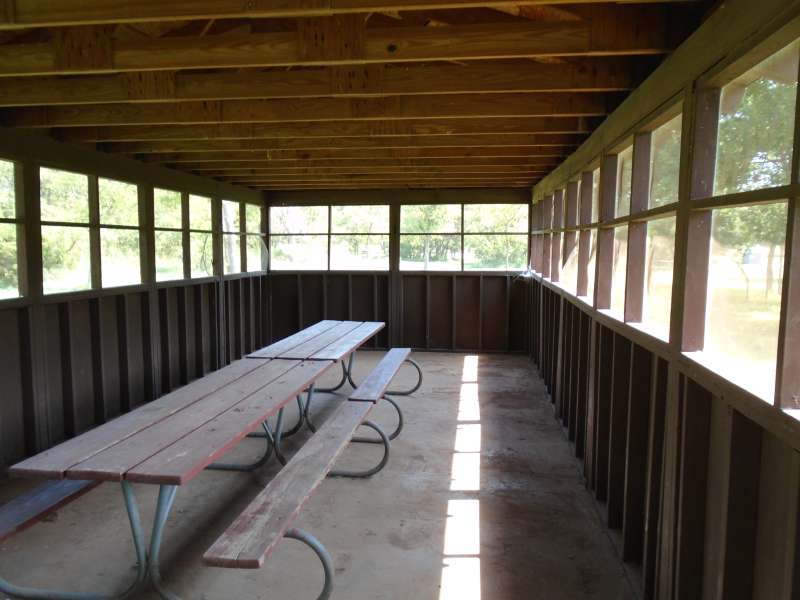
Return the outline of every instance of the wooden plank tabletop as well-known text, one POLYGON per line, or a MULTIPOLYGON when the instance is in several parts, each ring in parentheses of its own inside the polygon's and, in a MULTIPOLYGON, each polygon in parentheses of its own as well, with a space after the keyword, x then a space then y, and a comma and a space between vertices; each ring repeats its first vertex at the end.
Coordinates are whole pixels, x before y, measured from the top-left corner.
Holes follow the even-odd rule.
POLYGON ((42 452, 11 467, 10 473, 17 476, 26 476, 51 479, 64 479, 66 470, 77 464, 180 411, 261 366, 260 362, 243 359, 205 376, 131 412, 116 418, 85 433, 42 452))
MULTIPOLYGON (((275 413, 335 363, 331 361, 314 361, 310 366, 296 360, 253 360, 243 359, 119 418, 14 466, 10 470, 11 474, 56 479, 62 478, 113 481, 127 479, 130 471, 137 468, 136 480, 149 482, 146 471, 141 465, 187 437, 194 441, 204 439, 204 443, 195 444, 193 453, 180 462, 182 471, 177 479, 183 484, 260 424, 260 419, 275 413), (215 426, 210 422, 226 424, 224 435, 212 431, 215 426), (241 409, 242 418, 230 419, 241 409)), ((163 472, 158 469, 151 482, 155 482, 163 472)))
POLYGON ((300 364, 284 374, 258 393, 250 396, 230 409, 214 418, 127 472, 126 479, 137 482, 177 485, 185 484, 211 463, 215 461, 253 430, 257 429, 265 419, 276 414, 289 400, 293 399, 333 364, 327 361, 308 361, 300 364))
POLYGON ((275 343, 135 410, 15 465, 9 470, 13 475, 54 479, 77 479, 111 481, 129 479, 146 482, 185 483, 205 466, 218 458, 245 435, 313 382, 336 361, 348 356, 386 325, 380 322, 341 321, 325 320, 275 343))
POLYGON ((248 355, 249 358, 277 358, 282 354, 302 344, 341 323, 341 321, 331 320, 325 320, 319 322, 292 335, 282 339, 270 345, 260 349, 248 355))
POLYGON ((248 355, 249 358, 278 358, 304 360, 340 360, 359 348, 366 341, 386 326, 384 322, 338 321, 325 320, 248 355))
POLYGON ((315 360, 340 360, 346 357, 357 349, 368 340, 385 327, 384 322, 363 322, 357 327, 338 339, 324 347, 308 358, 315 360))

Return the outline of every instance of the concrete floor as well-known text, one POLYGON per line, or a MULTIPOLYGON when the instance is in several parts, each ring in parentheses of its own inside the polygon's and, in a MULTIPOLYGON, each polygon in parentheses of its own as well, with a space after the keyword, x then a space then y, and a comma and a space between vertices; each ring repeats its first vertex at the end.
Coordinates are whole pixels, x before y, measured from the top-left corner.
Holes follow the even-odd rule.
MULTIPOLYGON (((582 485, 571 450, 553 416, 542 383, 523 356, 414 353, 426 373, 424 386, 412 397, 398 399, 406 413, 406 431, 393 443, 391 460, 386 469, 370 480, 326 480, 304 508, 297 525, 314 533, 332 553, 336 565, 335 600, 529 600, 581 599, 628 600, 634 596, 589 494, 582 485)), ((277 470, 272 464, 256 475, 207 471, 179 492, 165 535, 162 571, 168 586, 186 599, 251 599, 312 600, 319 592, 323 575, 316 557, 300 543, 287 539, 259 571, 236 571, 202 567, 202 553, 277 470)), ((0 545, 0 574, 18 583, 92 591, 123 589, 133 574, 133 554, 119 487, 108 483, 29 530, 0 545)), ((380 447, 357 445, 346 450, 337 467, 371 465, 379 457, 380 447)), ((156 491, 145 485, 136 487, 146 524, 151 522, 156 491)), ((28 482, 0 482, 0 504, 29 487, 28 482)), ((364 351, 358 355, 356 373, 359 380, 382 355, 364 351)), ((319 422, 340 397, 320 396, 313 414, 319 422)), ((396 419, 389 406, 379 405, 371 418, 392 428, 396 419)), ((231 454, 236 457, 256 456, 260 442, 248 439, 231 454)), ((304 432, 286 441, 287 455, 308 435, 304 432)), ((403 370, 400 379, 410 381, 413 373, 403 370)), ((338 372, 330 371, 325 381, 334 381, 338 372)), ((148 591, 141 598, 157 598, 148 591)))

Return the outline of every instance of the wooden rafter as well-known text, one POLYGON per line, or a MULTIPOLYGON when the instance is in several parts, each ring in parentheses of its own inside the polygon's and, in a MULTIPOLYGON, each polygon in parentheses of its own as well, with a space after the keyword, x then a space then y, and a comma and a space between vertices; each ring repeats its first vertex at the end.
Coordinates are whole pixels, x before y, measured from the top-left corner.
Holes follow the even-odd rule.
POLYGON ((572 149, 547 149, 537 150, 526 147, 480 147, 462 148, 454 147, 452 148, 406 148, 333 150, 329 149, 311 150, 292 150, 208 152, 149 154, 137 155, 139 159, 148 162, 156 162, 173 164, 184 162, 218 162, 241 161, 250 159, 275 161, 290 160, 294 161, 298 160, 311 161, 317 159, 344 158, 364 159, 385 158, 454 158, 477 157, 539 157, 564 158, 572 149))
MULTIPOLYGON (((334 17, 306 20, 298 32, 205 36, 182 36, 137 40, 114 40, 108 25, 57 29, 49 42, 0 45, 0 76, 35 76, 159 70, 289 66, 364 65, 373 63, 477 60, 563 56, 598 56, 663 54, 671 49, 663 19, 653 18, 648 27, 634 27, 641 10, 617 11, 621 23, 612 23, 606 15, 593 21, 543 23, 494 23, 436 28, 421 27, 365 28, 363 23, 348 17, 334 17), (332 40, 337 41, 313 44, 313 40, 332 40), (346 36, 334 35, 333 31, 346 32, 346 36)), ((662 12, 652 9, 653 16, 662 12)))
POLYGON ((110 153, 258 189, 348 189, 466 187, 529 187, 561 164, 697 22, 698 9, 668 7, 668 3, 693 0, 639 0, 635 3, 588 0, 416 0, 399 4, 384 0, 140 0, 0 0, 0 125, 37 129, 67 143, 87 144, 110 153))
POLYGON ((524 61, 471 62, 465 65, 437 64, 380 65, 333 67, 285 71, 224 71, 209 73, 162 71, 62 77, 22 77, 0 78, 0 106, 18 106, 103 103, 122 102, 126 103, 238 99, 338 97, 354 97, 443 93, 580 92, 626 91, 633 88, 632 65, 630 58, 585 58, 559 64, 524 61))
MULTIPOLYGON (((406 0, 402 2, 389 0, 254 0, 248 3, 237 0, 174 0, 170 3, 159 0, 138 0, 134 3, 123 3, 116 0, 60 0, 56 3, 49 0, 5 0, 0 6, 0 28, 5 29, 36 27, 49 27, 85 24, 185 20, 290 17, 301 17, 351 13, 370 13, 374 12, 393 13, 410 10, 449 9, 508 6, 508 0, 406 0)), ((513 5, 526 6, 570 4, 600 4, 608 0, 514 0, 513 5)), ((665 0, 637 0, 641 3, 661 3, 665 0)))
POLYGON ((131 154, 143 154, 246 151, 253 152, 289 149, 301 150, 332 149, 445 147, 525 147, 535 151, 551 151, 559 154, 572 152, 583 140, 585 136, 540 134, 531 135, 519 134, 499 134, 492 136, 446 135, 441 136, 381 137, 308 138, 269 140, 174 141, 105 143, 104 147, 107 151, 131 154))
POLYGON ((467 135, 528 134, 550 133, 555 134, 588 134, 595 124, 591 118, 550 117, 508 118, 499 117, 490 119, 444 119, 320 122, 301 122, 207 125, 201 128, 191 125, 168 125, 145 127, 114 126, 100 127, 75 127, 53 130, 54 135, 63 141, 82 142, 118 142, 180 140, 241 140, 356 137, 375 136, 417 136, 463 134, 467 135))
POLYGON ((397 96, 385 98, 354 99, 350 98, 321 98, 297 100, 280 99, 270 100, 201 102, 137 104, 110 104, 79 106, 55 106, 7 109, 1 114, 6 125, 35 128, 118 125, 152 125, 286 122, 299 120, 322 121, 451 118, 478 118, 491 117, 604 116, 613 108, 614 102, 605 94, 570 94, 566 93, 540 94, 526 94, 397 96))

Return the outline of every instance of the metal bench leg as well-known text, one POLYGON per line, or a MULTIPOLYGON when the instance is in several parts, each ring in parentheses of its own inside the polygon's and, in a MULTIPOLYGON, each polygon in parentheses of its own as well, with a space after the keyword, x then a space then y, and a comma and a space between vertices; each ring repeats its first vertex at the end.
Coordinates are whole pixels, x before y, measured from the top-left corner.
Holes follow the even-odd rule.
MULTIPOLYGON (((390 441, 397 438, 403 429, 404 425, 404 416, 398 404, 394 400, 387 396, 383 396, 383 399, 392 405, 395 409, 398 415, 398 424, 393 432, 387 436, 390 441)), ((381 444, 383 440, 365 437, 353 437, 351 441, 355 443, 362 443, 381 444)))
POLYGON ((324 570, 325 580, 323 590, 316 600, 327 600, 330 598, 333 588, 334 567, 332 558, 324 546, 311 534, 304 530, 297 528, 291 528, 284 533, 284 537, 297 540, 302 542, 308 546, 316 553, 322 564, 324 570))
POLYGON ((100 594, 76 592, 63 592, 16 586, 0 577, 0 592, 14 598, 36 600, 122 600, 130 597, 138 592, 147 579, 148 563, 138 507, 131 485, 127 482, 122 482, 122 490, 129 519, 137 561, 137 577, 128 589, 120 594, 100 594))
POLYGON ((363 421, 360 425, 368 427, 376 431, 381 438, 380 443, 384 444, 384 454, 379 464, 371 469, 364 471, 332 470, 328 473, 328 477, 368 478, 377 473, 383 469, 388 462, 390 453, 390 442, 388 437, 379 426, 370 421, 363 421))
POLYGON ((422 371, 420 367, 414 360, 410 359, 406 359, 404 362, 411 364, 416 370, 418 374, 418 381, 415 386, 407 390, 398 390, 400 391, 387 390, 386 394, 391 395, 400 395, 405 396, 410 395, 417 391, 421 387, 423 380, 423 375, 422 371))

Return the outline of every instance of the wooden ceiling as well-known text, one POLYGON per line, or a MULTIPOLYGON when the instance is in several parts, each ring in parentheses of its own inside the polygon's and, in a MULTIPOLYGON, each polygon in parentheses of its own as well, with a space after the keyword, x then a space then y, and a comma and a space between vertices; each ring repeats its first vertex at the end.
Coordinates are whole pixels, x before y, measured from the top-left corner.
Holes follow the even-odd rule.
POLYGON ((698 25, 708 7, 707 1, 612 3, 593 0, 518 0, 512 4, 493 0, 91 0, 5 0, 0 3, 0 123, 46 131, 55 138, 259 189, 343 189, 413 187, 530 187, 567 157, 648 73, 698 25))

